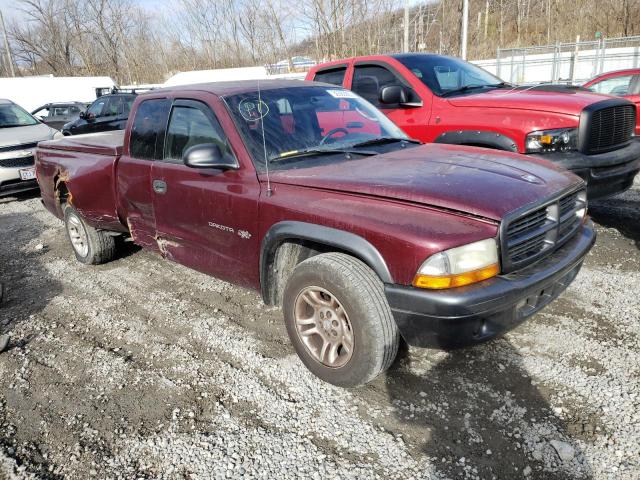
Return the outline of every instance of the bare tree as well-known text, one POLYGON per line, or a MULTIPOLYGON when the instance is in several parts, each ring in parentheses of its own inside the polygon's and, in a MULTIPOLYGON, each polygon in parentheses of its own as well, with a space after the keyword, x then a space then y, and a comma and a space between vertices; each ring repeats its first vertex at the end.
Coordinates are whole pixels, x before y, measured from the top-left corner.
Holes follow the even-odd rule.
MULTIPOLYGON (((179 7, 171 10, 149 11, 138 6, 138 0, 15 0, 23 15, 8 26, 11 45, 19 72, 25 75, 52 73, 58 75, 108 75, 122 83, 160 82, 176 71, 272 64, 285 59, 291 68, 293 56, 307 55, 321 61, 357 55, 398 51, 401 46, 404 0, 234 0, 178 0, 179 7)), ((640 34, 640 0, 581 0, 579 9, 573 0, 470 0, 471 15, 477 15, 478 25, 472 32, 469 54, 472 58, 492 58, 496 48, 574 40, 577 34, 587 39, 597 30, 607 37, 640 34)), ((411 8, 409 19, 411 48, 455 55, 459 50, 459 39, 461 0, 424 0, 411 8)))

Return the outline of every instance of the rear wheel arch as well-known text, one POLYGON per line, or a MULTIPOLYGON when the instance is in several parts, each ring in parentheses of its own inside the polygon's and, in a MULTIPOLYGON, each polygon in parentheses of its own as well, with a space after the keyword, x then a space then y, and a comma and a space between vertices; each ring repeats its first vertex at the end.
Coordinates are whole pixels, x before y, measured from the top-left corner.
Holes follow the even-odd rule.
POLYGON ((280 304, 285 285, 290 274, 299 263, 318 254, 333 252, 345 253, 359 259, 371 268, 383 283, 393 283, 393 279, 384 259, 378 250, 364 238, 352 233, 329 227, 304 222, 292 221, 283 221, 272 226, 263 239, 260 260, 260 275, 261 291, 264 302, 268 305, 276 305, 280 304))
POLYGON ((517 143, 509 137, 503 134, 489 131, 473 130, 456 130, 442 133, 434 141, 434 143, 439 143, 472 146, 495 149, 513 152, 518 152, 517 143))

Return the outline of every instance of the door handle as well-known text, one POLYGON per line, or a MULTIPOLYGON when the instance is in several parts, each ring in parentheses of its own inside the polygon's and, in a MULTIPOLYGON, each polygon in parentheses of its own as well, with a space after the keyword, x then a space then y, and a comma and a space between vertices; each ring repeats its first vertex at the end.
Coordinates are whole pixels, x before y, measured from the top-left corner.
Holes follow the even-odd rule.
POLYGON ((167 185, 165 181, 159 180, 153 180, 153 191, 159 194, 163 194, 166 193, 167 189, 167 185))

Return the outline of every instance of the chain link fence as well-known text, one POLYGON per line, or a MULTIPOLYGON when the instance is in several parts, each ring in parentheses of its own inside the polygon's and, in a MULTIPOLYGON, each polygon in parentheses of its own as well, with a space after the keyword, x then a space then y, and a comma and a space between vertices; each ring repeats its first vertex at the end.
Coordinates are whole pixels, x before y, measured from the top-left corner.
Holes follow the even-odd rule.
POLYGON ((636 67, 640 67, 640 36, 616 38, 601 38, 593 40, 542 46, 502 49, 498 48, 496 59, 477 61, 473 62, 508 82, 520 84, 547 82, 558 83, 582 83, 594 76, 604 72, 636 67))

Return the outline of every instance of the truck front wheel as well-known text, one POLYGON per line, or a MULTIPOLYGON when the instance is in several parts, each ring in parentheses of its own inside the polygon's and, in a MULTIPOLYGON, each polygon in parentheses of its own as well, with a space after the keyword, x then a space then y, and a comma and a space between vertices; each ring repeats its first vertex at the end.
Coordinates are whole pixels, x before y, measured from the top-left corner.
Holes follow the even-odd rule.
POLYGON ((309 370, 324 381, 341 387, 353 387, 369 382, 391 365, 397 354, 399 342, 399 333, 384 293, 383 283, 368 266, 356 258, 340 253, 328 253, 312 257, 297 265, 287 282, 283 298, 284 317, 289 337, 298 355, 309 370))
POLYGON ((107 262, 114 258, 116 249, 115 238, 107 232, 95 229, 86 223, 74 208, 67 203, 64 208, 64 219, 66 232, 75 254, 78 261, 87 264, 99 264, 107 262))

